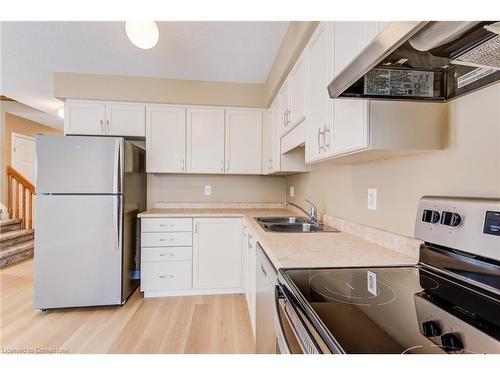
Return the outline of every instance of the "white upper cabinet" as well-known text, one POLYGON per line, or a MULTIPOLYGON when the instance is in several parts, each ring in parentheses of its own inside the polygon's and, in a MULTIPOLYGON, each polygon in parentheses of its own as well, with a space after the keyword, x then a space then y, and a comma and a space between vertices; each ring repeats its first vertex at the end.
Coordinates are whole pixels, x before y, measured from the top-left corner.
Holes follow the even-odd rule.
POLYGON ((65 105, 64 128, 65 134, 97 135, 101 135, 106 134, 105 124, 106 108, 105 104, 98 102, 76 101, 67 101, 65 105))
POLYGON ((225 140, 224 109, 200 108, 188 108, 187 113, 187 172, 196 173, 224 173, 225 169, 225 159, 224 155, 225 149, 225 140))
POLYGON ((146 168, 148 173, 182 173, 186 171, 186 108, 173 106, 161 105, 154 105, 146 107, 146 168))
MULTIPOLYGON (((361 149, 368 147, 369 140, 368 138, 369 132, 368 109, 369 101, 365 100, 351 99, 334 99, 334 122, 333 143, 329 154, 340 154, 361 149)), ((340 73, 369 43, 378 33, 378 22, 334 22, 334 36, 333 40, 334 48, 334 76, 340 73)))
POLYGON ((240 218, 194 218, 194 224, 195 232, 193 236, 193 285, 195 289, 242 288, 242 223, 240 218))
POLYGON ((106 126, 108 131, 108 135, 145 137, 145 105, 141 104, 125 103, 112 103, 110 104, 106 104, 106 126))
POLYGON ((369 146, 369 120, 368 115, 369 101, 365 100, 351 99, 336 99, 334 110, 334 132, 333 143, 329 154, 333 155, 356 151, 365 148, 369 146))
POLYGON ((334 67, 334 76, 338 75, 369 43, 372 39, 378 35, 379 26, 377 22, 346 22, 341 21, 335 22, 334 41, 334 52, 335 56, 334 67))
POLYGON ((225 154, 226 158, 225 169, 225 173, 242 174, 258 174, 262 173, 262 111, 258 110, 244 110, 234 109, 225 111, 225 154))
POLYGON ((288 124, 288 128, 292 128, 304 120, 306 116, 306 94, 307 72, 307 54, 303 54, 298 60, 291 72, 289 80, 290 84, 290 103, 288 124))
POLYGON ((307 84, 307 104, 308 102, 307 123, 306 156, 308 161, 317 160, 325 156, 332 144, 333 124, 333 105, 334 101, 330 98, 326 88, 333 76, 333 24, 330 22, 322 22, 317 28, 308 45, 306 51, 308 55, 307 84))
POLYGON ((290 107, 290 81, 287 79, 283 84, 279 92, 277 100, 278 100, 276 118, 278 122, 278 126, 280 136, 286 133, 290 128, 291 121, 290 116, 291 112, 290 107))
POLYGON ((145 105, 134 103, 113 103, 107 102, 75 101, 72 100, 65 103, 65 117, 64 126, 65 134, 92 135, 113 135, 120 136, 141 137, 145 137, 145 105))

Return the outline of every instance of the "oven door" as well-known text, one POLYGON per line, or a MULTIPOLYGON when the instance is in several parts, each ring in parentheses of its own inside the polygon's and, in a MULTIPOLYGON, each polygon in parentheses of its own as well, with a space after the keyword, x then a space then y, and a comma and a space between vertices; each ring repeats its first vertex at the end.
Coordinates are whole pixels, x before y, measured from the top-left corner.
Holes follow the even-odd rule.
POLYGON ((285 295, 280 286, 278 285, 275 290, 275 322, 276 330, 277 354, 317 354, 321 353, 318 346, 312 338, 312 336, 299 312, 293 306, 291 302, 285 295))

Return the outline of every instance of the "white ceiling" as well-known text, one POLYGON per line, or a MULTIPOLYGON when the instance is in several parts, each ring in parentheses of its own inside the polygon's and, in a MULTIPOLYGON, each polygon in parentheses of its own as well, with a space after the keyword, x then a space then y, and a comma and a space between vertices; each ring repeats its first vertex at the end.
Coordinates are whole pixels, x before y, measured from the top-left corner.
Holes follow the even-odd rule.
POLYGON ((66 72, 174 78, 179 79, 255 83, 265 82, 288 27, 288 22, 158 22, 160 33, 159 43, 152 50, 142 50, 131 44, 125 33, 124 22, 1 22, 2 94, 24 103, 50 115, 40 114, 39 118, 29 118, 54 127, 62 127, 62 121, 55 115, 62 102, 53 97, 53 72, 66 72))

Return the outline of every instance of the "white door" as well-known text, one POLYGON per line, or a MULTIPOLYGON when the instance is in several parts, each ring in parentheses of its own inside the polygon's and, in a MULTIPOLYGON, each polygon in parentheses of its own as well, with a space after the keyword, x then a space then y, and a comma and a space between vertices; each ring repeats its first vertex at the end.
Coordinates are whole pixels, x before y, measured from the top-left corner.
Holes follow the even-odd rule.
POLYGON ((145 137, 145 105, 129 103, 117 103, 115 104, 106 104, 106 134, 120 136, 130 136, 145 137))
POLYGON ((307 70, 307 54, 304 53, 300 59, 297 62, 291 72, 290 79, 290 93, 291 97, 290 102, 290 113, 289 128, 293 127, 303 121, 306 116, 306 92, 307 70))
POLYGON ((333 24, 328 22, 323 22, 318 27, 312 38, 307 50, 309 59, 308 66, 308 115, 308 132, 306 144, 306 154, 309 160, 317 160, 325 156, 328 152, 332 143, 333 127, 333 105, 334 101, 330 98, 326 89, 333 76, 333 24))
POLYGON ((226 110, 225 131, 225 145, 226 167, 226 173, 239 174, 262 174, 262 112, 255 110, 226 110))
POLYGON ((187 172, 196 173, 224 173, 225 168, 224 157, 225 148, 224 123, 224 109, 196 108, 188 108, 187 113, 187 172))
POLYGON ((242 284, 241 266, 242 262, 241 249, 242 225, 241 219, 233 218, 194 218, 194 225, 195 231, 193 239, 193 271, 194 275, 193 280, 194 288, 208 288, 212 289, 225 288, 241 288, 242 284))
POLYGON ((31 137, 15 133, 11 133, 11 165, 16 170, 33 184, 35 184, 35 141, 33 137, 31 137))
POLYGON ((146 164, 147 172, 152 173, 181 173, 185 172, 186 143, 186 107, 163 106, 159 105, 157 106, 148 106, 146 109, 146 164))
POLYGON ((65 109, 64 126, 65 134, 96 135, 106 134, 106 126, 105 122, 106 112, 106 107, 104 103, 100 103, 83 101, 72 102, 74 101, 65 103, 65 109))

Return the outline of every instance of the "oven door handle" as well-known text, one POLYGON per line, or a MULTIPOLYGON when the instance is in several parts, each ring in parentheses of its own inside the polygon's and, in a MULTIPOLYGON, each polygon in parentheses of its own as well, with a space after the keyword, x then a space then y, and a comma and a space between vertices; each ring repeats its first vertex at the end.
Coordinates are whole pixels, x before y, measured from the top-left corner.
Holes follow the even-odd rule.
POLYGON ((277 343, 281 354, 291 354, 290 348, 284 333, 283 323, 282 323, 279 310, 280 308, 279 300, 285 298, 280 295, 280 287, 276 284, 275 291, 275 327, 277 343))

